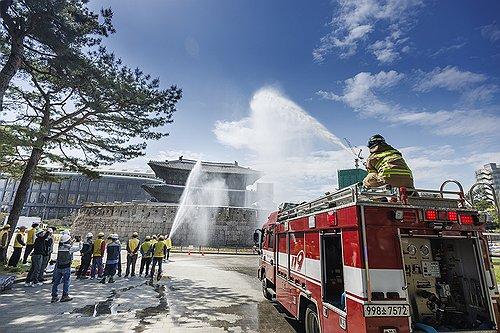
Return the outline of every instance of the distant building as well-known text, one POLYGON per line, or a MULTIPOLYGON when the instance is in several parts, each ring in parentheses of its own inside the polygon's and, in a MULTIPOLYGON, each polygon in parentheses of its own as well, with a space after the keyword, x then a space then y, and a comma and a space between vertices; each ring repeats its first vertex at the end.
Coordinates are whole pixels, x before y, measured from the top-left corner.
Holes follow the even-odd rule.
MULTIPOLYGON (((52 167, 51 172, 61 178, 60 182, 33 182, 28 190, 26 203, 21 214, 25 216, 38 216, 44 219, 59 219, 70 215, 77 210, 86 202, 130 202, 134 200, 149 201, 152 197, 142 189, 141 185, 147 183, 156 184, 161 183, 152 172, 113 170, 97 170, 101 177, 97 179, 90 179, 82 174, 52 167)), ((15 179, 0 175, 0 210, 6 212, 10 210, 19 181, 15 179)))
MULTIPOLYGON (((500 169, 499 164, 493 163, 488 163, 480 169, 476 171, 476 181, 478 182, 491 184, 495 190, 497 198, 500 200, 500 169)), ((491 190, 485 186, 485 191, 488 196, 493 200, 491 190)))
MULTIPOLYGON (((162 184, 144 184, 142 188, 159 202, 177 204, 180 200, 190 173, 197 161, 180 157, 178 160, 154 161, 150 161, 148 164, 157 176, 165 182, 162 184)), ((227 192, 229 200, 229 206, 238 207, 244 207, 248 204, 247 195, 247 186, 254 184, 261 176, 260 172, 245 167, 239 166, 237 162, 233 163, 207 162, 201 162, 201 167, 203 171, 209 179, 216 179, 223 180, 226 188, 222 190, 227 192)))

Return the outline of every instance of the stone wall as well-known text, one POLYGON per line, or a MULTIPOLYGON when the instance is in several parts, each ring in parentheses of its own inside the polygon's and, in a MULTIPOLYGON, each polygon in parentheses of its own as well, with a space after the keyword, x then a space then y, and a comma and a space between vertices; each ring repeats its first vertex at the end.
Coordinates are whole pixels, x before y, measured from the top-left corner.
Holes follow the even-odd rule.
MULTIPOLYGON (((72 225, 72 234, 84 237, 86 233, 91 232, 95 235, 99 232, 104 232, 106 236, 111 233, 117 233, 121 240, 127 239, 134 232, 138 232, 141 240, 147 235, 158 234, 169 234, 178 206, 165 203, 143 203, 133 202, 131 203, 96 203, 84 204, 78 213, 72 225)), ((192 207, 202 216, 209 216, 207 224, 199 224, 196 218, 181 225, 172 237, 174 245, 233 246, 248 246, 253 245, 253 233, 257 226, 263 223, 266 216, 256 209, 235 207, 192 207)))

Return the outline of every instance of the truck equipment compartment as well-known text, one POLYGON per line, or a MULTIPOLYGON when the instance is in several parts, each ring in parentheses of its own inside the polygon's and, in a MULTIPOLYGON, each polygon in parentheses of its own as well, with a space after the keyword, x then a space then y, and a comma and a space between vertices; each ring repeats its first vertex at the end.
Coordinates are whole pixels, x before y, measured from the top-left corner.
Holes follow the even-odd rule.
POLYGON ((402 237, 401 241, 408 299, 411 309, 411 319, 414 332, 495 332, 490 301, 489 288, 486 281, 484 270, 480 269, 481 265, 477 239, 473 238, 442 238, 402 237))

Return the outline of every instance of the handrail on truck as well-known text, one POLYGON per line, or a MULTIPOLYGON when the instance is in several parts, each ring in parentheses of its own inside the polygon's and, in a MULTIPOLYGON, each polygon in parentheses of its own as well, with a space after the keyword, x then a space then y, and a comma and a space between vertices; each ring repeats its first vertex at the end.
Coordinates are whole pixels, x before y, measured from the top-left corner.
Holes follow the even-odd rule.
POLYGON ((474 200, 473 191, 476 187, 481 186, 485 186, 489 188, 491 190, 494 203, 497 212, 500 216, 500 208, 499 204, 494 187, 490 184, 488 183, 478 182, 471 186, 471 187, 468 193, 471 205, 474 206, 474 200))

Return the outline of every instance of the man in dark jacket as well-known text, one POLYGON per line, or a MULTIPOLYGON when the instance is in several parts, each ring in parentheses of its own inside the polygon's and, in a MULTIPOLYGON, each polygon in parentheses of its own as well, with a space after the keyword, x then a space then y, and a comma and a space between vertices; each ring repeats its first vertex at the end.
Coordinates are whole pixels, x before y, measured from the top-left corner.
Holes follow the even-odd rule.
POLYGON ((388 145, 382 136, 377 134, 373 136, 369 139, 368 146, 371 151, 366 163, 368 174, 363 181, 363 185, 368 188, 373 187, 377 187, 385 185, 390 185, 394 187, 399 187, 414 188, 414 185, 412 173, 399 151, 388 145))
POLYGON ((51 303, 58 302, 58 286, 62 280, 63 286, 63 294, 60 301, 63 302, 71 301, 72 299, 69 295, 69 291, 71 276, 71 265, 73 257, 73 253, 81 250, 81 247, 79 243, 73 244, 71 237, 68 233, 62 235, 59 244, 56 265, 54 269, 53 275, 52 296, 51 303))
POLYGON ((100 282, 101 283, 106 283, 106 278, 109 278, 107 283, 113 283, 114 279, 113 278, 117 271, 119 266, 121 267, 121 246, 117 234, 111 234, 108 238, 111 242, 108 244, 106 249, 107 255, 104 273, 104 276, 100 282))
POLYGON ((50 234, 49 232, 45 230, 39 229, 35 235, 35 239, 33 245, 33 251, 31 257, 31 266, 28 274, 25 281, 25 286, 39 286, 43 285, 43 282, 39 280, 40 272, 42 267, 43 261, 43 256, 45 252, 45 241, 50 234))
POLYGON ((90 266, 92 256, 93 248, 93 234, 89 232, 86 236, 86 240, 83 244, 81 252, 80 250, 81 256, 81 264, 79 269, 77 273, 76 272, 77 279, 86 279, 87 277, 86 275, 88 270, 90 266))
POLYGON ((53 227, 49 227, 48 226, 47 231, 49 234, 44 243, 44 251, 42 259, 42 265, 41 269, 39 273, 38 281, 42 281, 41 282, 45 281, 44 274, 45 271, 51 258, 51 256, 53 252, 53 235, 55 228, 53 227))

